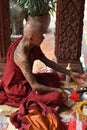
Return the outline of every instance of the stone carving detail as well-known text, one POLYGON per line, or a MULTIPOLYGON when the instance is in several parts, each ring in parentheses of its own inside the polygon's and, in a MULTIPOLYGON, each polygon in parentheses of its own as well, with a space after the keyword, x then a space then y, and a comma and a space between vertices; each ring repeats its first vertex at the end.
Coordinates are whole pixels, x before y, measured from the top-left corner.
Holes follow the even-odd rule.
POLYGON ((56 49, 55 53, 58 60, 60 62, 69 61, 67 62, 75 61, 79 60, 79 58, 81 54, 81 46, 82 34, 83 20, 84 0, 59 0, 58 4, 59 4, 57 8, 58 9, 56 10, 60 12, 57 12, 56 32, 56 46, 55 50, 56 49))

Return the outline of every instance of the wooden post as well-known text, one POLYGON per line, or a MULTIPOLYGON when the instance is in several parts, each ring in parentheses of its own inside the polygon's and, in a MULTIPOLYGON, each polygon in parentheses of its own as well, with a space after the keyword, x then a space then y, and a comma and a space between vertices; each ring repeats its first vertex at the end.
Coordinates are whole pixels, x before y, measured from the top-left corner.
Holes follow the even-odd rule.
POLYGON ((82 38, 83 24, 84 10, 84 6, 85 0, 57 0, 57 4, 56 21, 56 30, 55 43, 56 41, 55 49, 55 53, 57 60, 58 63, 63 66, 66 67, 68 63, 71 63, 71 68, 72 66, 73 71, 75 71, 83 73, 82 64, 80 62, 81 51, 82 43, 82 38))
POLYGON ((8 47, 10 44, 10 20, 9 5, 9 0, 0 0, 0 76, 3 72, 3 71, 5 64, 5 60, 8 47))

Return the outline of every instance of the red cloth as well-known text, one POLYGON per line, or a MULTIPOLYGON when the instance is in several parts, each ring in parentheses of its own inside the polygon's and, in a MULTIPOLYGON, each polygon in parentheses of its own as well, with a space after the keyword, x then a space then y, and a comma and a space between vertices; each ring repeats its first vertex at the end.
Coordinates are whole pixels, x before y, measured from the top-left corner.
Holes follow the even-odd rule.
MULTIPOLYGON (((30 122, 29 121, 26 116, 28 116, 30 114, 32 116, 36 116, 35 118, 37 117, 37 121, 39 117, 40 118, 42 118, 38 116, 34 113, 32 115, 29 113, 29 109, 30 111, 31 109, 33 110, 37 109, 35 110, 40 110, 40 111, 44 117, 46 117, 48 113, 54 118, 55 121, 56 119, 56 125, 54 126, 50 126, 54 123, 52 121, 51 124, 48 124, 50 130, 53 129, 51 128, 58 130, 56 129, 61 130, 67 130, 67 125, 66 127, 65 123, 61 122, 60 118, 59 120, 54 108, 46 106, 46 105, 41 102, 39 102, 37 103, 32 100, 30 100, 30 101, 26 103, 25 101, 25 103, 20 105, 19 110, 18 110, 15 112, 11 114, 10 119, 11 123, 17 128, 19 129, 17 130, 29 130, 29 129, 33 122, 35 126, 35 124, 34 120, 30 122)), ((40 125, 42 124, 42 126, 45 124, 45 121, 48 121, 46 120, 43 121, 42 119, 43 122, 39 123, 38 121, 38 125, 36 125, 37 129, 40 129, 41 127, 40 125)), ((47 127, 44 127, 45 130, 47 127)), ((38 120, 40 121, 42 120, 38 120)))
MULTIPOLYGON (((12 106, 18 106, 22 103, 30 99, 32 99, 38 101, 40 101, 39 100, 48 105, 52 105, 54 106, 59 105, 62 101, 63 98, 62 97, 60 93, 56 92, 51 92, 47 94, 37 94, 33 91, 32 90, 29 84, 25 79, 19 67, 18 68, 14 62, 13 57, 14 51, 19 43, 21 39, 21 38, 16 41, 9 47, 6 59, 6 64, 4 74, 2 78, 2 82, 0 86, 1 89, 0 94, 0 104, 4 103, 12 106)), ((34 74, 38 82, 49 86, 50 87, 58 87, 59 85, 59 78, 57 74, 55 73, 37 73, 39 74, 34 74)), ((41 58, 44 55, 41 50, 40 47, 35 46, 34 49, 33 47, 29 53, 29 60, 31 63, 31 68, 33 65, 34 60, 41 58)))
POLYGON ((73 93, 68 97, 75 101, 78 101, 80 98, 79 94, 75 92, 76 93, 73 93))
POLYGON ((76 120, 72 118, 73 119, 70 119, 68 130, 86 130, 87 127, 86 126, 83 122, 81 122, 78 120, 76 120))
POLYGON ((71 116, 69 123, 68 128, 67 130, 86 130, 87 129, 87 125, 83 122, 77 119, 77 116, 76 111, 74 111, 71 116))

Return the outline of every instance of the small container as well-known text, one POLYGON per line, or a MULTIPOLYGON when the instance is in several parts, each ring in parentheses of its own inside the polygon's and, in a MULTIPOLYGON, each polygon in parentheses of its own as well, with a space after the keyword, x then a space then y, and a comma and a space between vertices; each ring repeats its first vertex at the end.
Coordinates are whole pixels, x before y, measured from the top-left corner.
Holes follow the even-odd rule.
POLYGON ((66 106, 71 108, 72 107, 75 105, 75 102, 71 99, 68 97, 68 98, 64 103, 66 106))
POLYGON ((84 105, 83 108, 83 112, 86 116, 87 114, 87 105, 84 105))
POLYGON ((81 96, 81 100, 87 100, 87 92, 83 92, 83 94, 81 96))
MULTIPOLYGON (((70 82, 71 80, 71 79, 69 75, 66 75, 66 82, 70 82)), ((69 62, 66 68, 67 70, 71 71, 71 67, 69 62)))
POLYGON ((0 130, 7 130, 8 127, 7 118, 5 115, 3 115, 2 111, 4 110, 0 109, 0 130))

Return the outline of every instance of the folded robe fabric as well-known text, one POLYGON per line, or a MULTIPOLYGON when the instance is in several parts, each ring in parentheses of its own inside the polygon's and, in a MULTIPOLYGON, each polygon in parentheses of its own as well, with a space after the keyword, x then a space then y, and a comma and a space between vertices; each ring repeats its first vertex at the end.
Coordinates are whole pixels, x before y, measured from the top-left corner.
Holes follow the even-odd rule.
POLYGON ((41 102, 36 102, 31 100, 25 103, 20 105, 19 110, 18 110, 15 112, 11 114, 10 119, 11 123, 17 128, 19 129, 17 130, 67 130, 67 129, 66 125, 62 122, 60 120, 57 115, 55 111, 52 107, 49 107, 44 104, 41 102))
MULTIPOLYGON (((32 91, 31 87, 28 82, 27 82, 20 69, 14 62, 13 57, 14 52, 21 39, 22 38, 18 39, 18 40, 11 44, 8 50, 6 60, 6 64, 3 76, 2 77, 0 84, 0 104, 4 103, 12 106, 17 106, 17 107, 22 103, 29 100, 30 99, 32 99, 36 101, 41 101, 46 104, 49 105, 58 106, 63 100, 62 95, 60 93, 56 92, 52 92, 45 94, 38 94, 34 91, 32 91)), ((38 82, 48 86, 51 87, 59 87, 59 80, 60 80, 57 74, 55 73, 37 73, 39 74, 34 74, 38 82)), ((34 61, 40 58, 44 55, 39 47, 36 46, 32 48, 30 52, 29 50, 29 60, 31 64, 31 69, 33 66, 34 61)))

